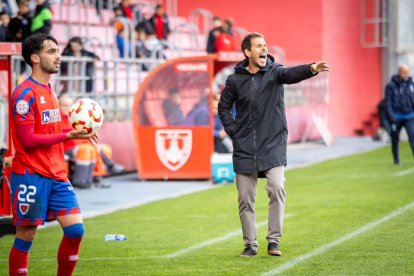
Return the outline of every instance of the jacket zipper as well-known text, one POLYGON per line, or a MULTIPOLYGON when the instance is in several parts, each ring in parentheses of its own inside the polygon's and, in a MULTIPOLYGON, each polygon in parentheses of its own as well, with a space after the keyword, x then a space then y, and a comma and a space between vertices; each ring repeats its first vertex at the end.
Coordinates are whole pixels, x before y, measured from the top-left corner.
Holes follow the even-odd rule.
MULTIPOLYGON (((253 135, 254 135, 253 137, 254 141, 253 139, 254 153, 254 160, 256 163, 257 159, 257 150, 256 135, 255 122, 253 119, 253 135)), ((252 76, 252 87, 253 87, 255 91, 257 89, 254 86, 254 76, 252 76)), ((254 114, 253 112, 252 116, 254 114)))

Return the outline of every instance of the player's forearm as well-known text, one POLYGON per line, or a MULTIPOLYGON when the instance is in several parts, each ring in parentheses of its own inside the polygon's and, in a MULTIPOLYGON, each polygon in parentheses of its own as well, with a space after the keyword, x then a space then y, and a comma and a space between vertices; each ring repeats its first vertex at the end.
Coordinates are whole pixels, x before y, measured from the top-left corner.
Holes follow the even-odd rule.
POLYGON ((16 133, 23 147, 27 150, 32 150, 38 147, 47 147, 67 140, 67 133, 49 134, 38 134, 34 133, 34 124, 21 124, 16 126, 16 133))

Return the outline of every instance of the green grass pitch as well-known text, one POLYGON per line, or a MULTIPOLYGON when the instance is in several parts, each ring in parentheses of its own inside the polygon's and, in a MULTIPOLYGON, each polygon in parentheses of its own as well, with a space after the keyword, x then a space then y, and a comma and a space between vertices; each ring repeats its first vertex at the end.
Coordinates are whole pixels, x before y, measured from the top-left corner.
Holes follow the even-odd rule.
MULTIPOLYGON (((408 144, 404 143, 400 146, 402 166, 393 166, 389 146, 374 151, 342 158, 286 172, 287 205, 283 236, 281 246, 284 256, 272 257, 266 254, 267 207, 268 201, 263 180, 259 182, 256 206, 259 244, 259 255, 253 259, 238 257, 243 247, 237 208, 237 193, 235 185, 224 185, 217 188, 180 197, 160 201, 102 216, 85 220, 85 234, 75 275, 261 275, 267 272, 277 272, 281 267, 290 265, 283 271, 283 275, 414 275, 414 172, 399 176, 398 172, 414 170, 414 161, 408 144), (104 242, 104 235, 109 233, 125 234, 129 240, 118 242, 104 242), (391 218, 361 231, 371 223, 376 222, 405 206, 410 206, 391 218), (350 234, 348 239, 335 243, 350 234), (302 256, 308 257, 298 262, 302 256), (360 230, 358 235, 352 235, 360 230)), ((29 275, 56 275, 56 253, 62 232, 60 227, 49 227, 39 231, 31 251, 29 270, 29 275)), ((7 275, 8 255, 14 236, 7 236, 0 239, 0 275, 7 275)))

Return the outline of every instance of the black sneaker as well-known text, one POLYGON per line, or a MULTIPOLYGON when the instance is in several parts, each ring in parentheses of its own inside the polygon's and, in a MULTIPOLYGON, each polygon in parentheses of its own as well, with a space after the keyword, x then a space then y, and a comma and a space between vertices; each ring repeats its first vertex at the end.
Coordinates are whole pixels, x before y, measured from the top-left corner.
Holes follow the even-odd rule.
POLYGON ((257 250, 252 247, 248 246, 247 246, 241 254, 240 256, 245 257, 252 257, 257 256, 257 250))
POLYGON ((278 244, 276 243, 269 243, 268 246, 268 254, 274 256, 282 256, 282 252, 281 252, 278 244))

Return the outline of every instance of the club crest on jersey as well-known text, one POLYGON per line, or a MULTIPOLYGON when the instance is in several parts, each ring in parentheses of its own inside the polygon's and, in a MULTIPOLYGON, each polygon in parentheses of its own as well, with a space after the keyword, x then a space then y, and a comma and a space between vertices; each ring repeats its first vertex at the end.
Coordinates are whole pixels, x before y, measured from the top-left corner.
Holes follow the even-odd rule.
POLYGON ((190 156, 192 149, 192 131, 187 129, 188 130, 176 129, 166 129, 162 130, 157 130, 155 139, 156 149, 157 154, 162 164, 170 170, 175 171, 182 167, 186 163, 190 156))
POLYGON ((61 117, 59 109, 49 109, 51 110, 46 110, 42 111, 42 124, 47 124, 61 121, 61 117))
POLYGON ((16 106, 15 108, 17 113, 21 115, 22 115, 26 114, 29 110, 29 105, 27 101, 23 100, 19 100, 18 102, 17 100, 16 106))
POLYGON ((26 215, 28 213, 30 205, 26 203, 19 203, 19 209, 21 213, 21 214, 26 215))

